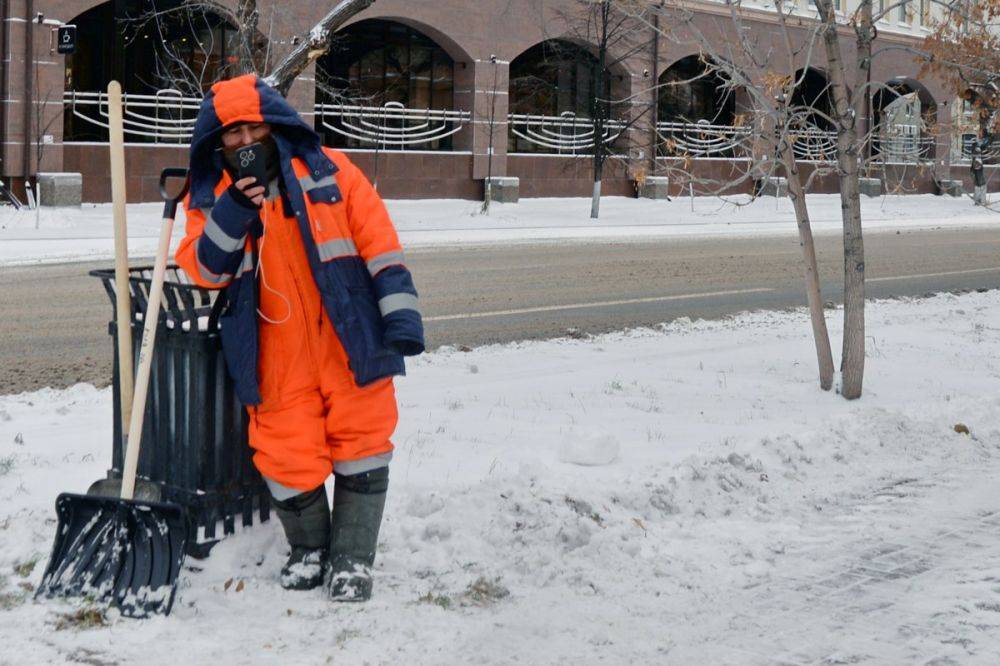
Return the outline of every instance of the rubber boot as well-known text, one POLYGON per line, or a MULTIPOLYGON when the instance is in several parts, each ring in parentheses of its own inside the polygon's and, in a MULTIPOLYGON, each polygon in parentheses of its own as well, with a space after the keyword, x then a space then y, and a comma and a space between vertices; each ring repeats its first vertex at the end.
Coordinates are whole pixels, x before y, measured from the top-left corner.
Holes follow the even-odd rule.
POLYGON ((354 475, 335 475, 334 505, 332 513, 332 535, 330 547, 330 571, 329 596, 335 601, 361 602, 370 599, 372 591, 372 572, 388 482, 388 467, 383 467, 363 473, 354 475))
POLYGON ((325 489, 322 485, 312 491, 294 496, 286 500, 279 501, 272 498, 272 505, 283 527, 291 549, 290 556, 281 571, 281 587, 291 590, 308 590, 321 586, 326 573, 330 535, 330 512, 325 489))

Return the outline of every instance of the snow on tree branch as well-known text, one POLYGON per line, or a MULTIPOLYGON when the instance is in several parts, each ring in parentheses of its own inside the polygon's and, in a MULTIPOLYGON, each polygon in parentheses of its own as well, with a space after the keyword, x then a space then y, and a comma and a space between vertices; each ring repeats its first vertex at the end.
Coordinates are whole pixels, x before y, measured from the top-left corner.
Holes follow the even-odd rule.
POLYGON ((264 79, 266 83, 285 95, 298 75, 317 59, 326 53, 330 47, 330 37, 340 26, 353 16, 374 4, 375 0, 342 0, 311 29, 307 38, 303 41, 264 79))

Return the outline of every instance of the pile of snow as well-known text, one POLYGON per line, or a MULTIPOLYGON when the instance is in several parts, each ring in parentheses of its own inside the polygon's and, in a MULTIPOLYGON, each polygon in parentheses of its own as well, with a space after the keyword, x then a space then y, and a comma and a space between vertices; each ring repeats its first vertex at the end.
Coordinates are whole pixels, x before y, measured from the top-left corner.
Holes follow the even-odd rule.
MULTIPOLYGON (((395 200, 386 202, 406 249, 428 246, 563 240, 593 240, 614 241, 685 236, 797 235, 793 206, 787 199, 765 197, 754 201, 743 195, 724 199, 711 197, 657 201, 606 196, 602 201, 600 221, 590 220, 590 199, 572 198, 525 199, 516 204, 493 204, 489 216, 482 215, 480 202, 457 200, 395 200)), ((0 266, 64 261, 105 260, 113 257, 111 204, 86 204, 79 209, 42 209, 36 220, 36 211, 0 206, 0 266)), ((922 195, 904 195, 862 200, 863 219, 867 230, 921 228, 942 226, 963 227, 997 223, 997 212, 973 205, 968 199, 922 195)), ((161 204, 130 204, 127 212, 131 257, 150 257, 155 253, 163 209, 161 204)), ((815 233, 839 233, 842 225, 839 195, 818 194, 807 197, 815 233)), ((183 236, 184 216, 181 210, 175 228, 175 244, 183 236)))
MULTIPOLYGON (((267 523, 222 542, 206 561, 187 563, 173 615, 136 622, 64 602, 31 600, 54 537, 53 497, 61 490, 83 491, 107 467, 111 435, 111 394, 85 385, 0 398, 0 663, 334 663, 338 664, 567 663, 744 664, 871 663, 998 663, 1000 657, 1000 495, 995 491, 1000 465, 1000 292, 870 304, 866 396, 852 403, 820 390, 806 313, 750 313, 718 322, 689 321, 587 339, 565 339, 462 350, 447 348, 416 358, 397 385, 401 414, 377 569, 375 598, 366 605, 333 605, 319 594, 281 591, 278 574, 286 552, 279 526, 267 523)), ((839 313, 833 314, 830 333, 839 340, 839 313)))

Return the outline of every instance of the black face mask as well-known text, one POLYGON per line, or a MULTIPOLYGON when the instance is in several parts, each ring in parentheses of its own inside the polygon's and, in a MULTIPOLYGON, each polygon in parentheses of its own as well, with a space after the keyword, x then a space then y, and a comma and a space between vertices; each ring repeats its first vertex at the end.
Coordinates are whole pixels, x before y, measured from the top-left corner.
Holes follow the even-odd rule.
MULTIPOLYGON (((280 175, 280 158, 277 146, 273 137, 269 135, 259 142, 262 148, 268 182, 272 181, 280 175)), ((228 151, 222 150, 223 159, 234 180, 239 171, 239 164, 237 158, 237 148, 228 151)))

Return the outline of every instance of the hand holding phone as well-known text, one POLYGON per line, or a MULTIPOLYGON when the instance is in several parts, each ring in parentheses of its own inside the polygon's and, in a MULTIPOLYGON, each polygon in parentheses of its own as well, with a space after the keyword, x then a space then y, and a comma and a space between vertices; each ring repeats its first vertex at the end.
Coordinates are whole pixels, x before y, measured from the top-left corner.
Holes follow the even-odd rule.
POLYGON ((251 206, 259 208, 263 206, 265 195, 265 188, 256 184, 256 179, 253 177, 247 177, 235 181, 228 189, 236 191, 237 202, 247 207, 251 206))

